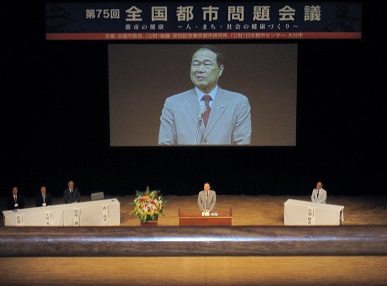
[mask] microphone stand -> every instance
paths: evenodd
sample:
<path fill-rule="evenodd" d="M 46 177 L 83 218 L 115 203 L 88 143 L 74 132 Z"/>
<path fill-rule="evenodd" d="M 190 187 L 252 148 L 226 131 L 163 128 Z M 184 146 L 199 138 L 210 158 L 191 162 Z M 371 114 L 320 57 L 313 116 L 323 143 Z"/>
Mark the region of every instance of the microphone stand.
<path fill-rule="evenodd" d="M 202 211 L 202 216 L 206 216 L 207 206 L 207 202 L 208 196 L 206 192 L 206 196 L 205 205 L 204 211 Z"/>
<path fill-rule="evenodd" d="M 197 141 L 199 130 L 201 126 L 202 122 L 202 117 L 198 122 L 197 130 L 196 133 L 194 143 L 195 146 L 197 143 Z"/>
<path fill-rule="evenodd" d="M 206 192 L 206 196 L 205 207 L 205 211 L 207 211 L 207 205 L 208 195 Z"/>

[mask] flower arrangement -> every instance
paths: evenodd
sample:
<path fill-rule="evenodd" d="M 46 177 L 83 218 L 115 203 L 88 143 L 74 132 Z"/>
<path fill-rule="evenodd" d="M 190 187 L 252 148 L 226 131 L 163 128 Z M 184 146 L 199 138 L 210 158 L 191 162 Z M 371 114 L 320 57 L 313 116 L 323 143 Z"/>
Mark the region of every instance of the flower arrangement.
<path fill-rule="evenodd" d="M 164 206 L 166 202 L 163 197 L 159 190 L 150 191 L 148 186 L 145 192 L 136 191 L 135 199 L 128 204 L 134 205 L 134 209 L 131 213 L 135 215 L 141 222 L 154 221 L 158 220 L 159 215 L 164 215 Z"/>

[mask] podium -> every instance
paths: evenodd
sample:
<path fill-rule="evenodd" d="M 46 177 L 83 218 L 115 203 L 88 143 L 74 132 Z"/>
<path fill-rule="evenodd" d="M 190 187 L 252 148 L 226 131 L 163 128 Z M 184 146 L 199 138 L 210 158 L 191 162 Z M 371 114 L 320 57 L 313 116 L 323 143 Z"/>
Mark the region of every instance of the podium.
<path fill-rule="evenodd" d="M 52 205 L 44 207 L 37 207 L 14 210 L 3 211 L 4 225 L 7 226 L 116 226 L 120 225 L 120 202 L 116 199 L 108 199 L 102 200 L 76 203 L 68 204 Z"/>
<path fill-rule="evenodd" d="M 295 225 L 300 226 L 307 225 L 340 225 L 344 218 L 343 211 L 345 206 L 334 205 L 328 204 L 312 203 L 312 202 L 289 199 L 284 203 L 284 225 Z"/>
<path fill-rule="evenodd" d="M 215 213 L 218 215 L 203 216 L 201 211 L 183 211 L 180 209 L 178 210 L 179 226 L 232 226 L 232 210 L 231 208 L 228 210 L 220 210 Z"/>

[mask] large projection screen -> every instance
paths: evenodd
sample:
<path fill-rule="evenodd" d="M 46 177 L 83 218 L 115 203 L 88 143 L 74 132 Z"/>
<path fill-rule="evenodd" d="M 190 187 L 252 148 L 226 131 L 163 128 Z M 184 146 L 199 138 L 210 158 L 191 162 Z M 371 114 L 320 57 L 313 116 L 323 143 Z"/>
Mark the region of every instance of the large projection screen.
<path fill-rule="evenodd" d="M 109 107 L 110 147 L 150 147 L 158 146 L 158 139 L 160 124 L 160 118 L 166 97 L 195 88 L 190 79 L 190 69 L 193 52 L 203 44 L 180 44 L 147 43 L 129 44 L 113 43 L 108 45 L 109 87 Z M 224 56 L 224 70 L 218 82 L 220 88 L 244 94 L 248 98 L 251 108 L 251 121 L 252 131 L 250 144 L 242 146 L 296 146 L 297 73 L 297 57 L 298 45 L 293 43 L 268 43 L 248 43 L 246 44 L 214 44 Z"/>

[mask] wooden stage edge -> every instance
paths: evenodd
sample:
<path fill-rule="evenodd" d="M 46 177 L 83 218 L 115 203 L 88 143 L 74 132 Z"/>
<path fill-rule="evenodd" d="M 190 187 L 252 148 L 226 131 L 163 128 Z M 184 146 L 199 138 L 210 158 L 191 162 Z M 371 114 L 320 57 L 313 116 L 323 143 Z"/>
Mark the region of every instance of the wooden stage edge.
<path fill-rule="evenodd" d="M 199 227 L 83 227 L 79 228 L 69 227 L 3 227 L 0 232 L 0 257 L 102 257 L 113 256 L 117 257 L 184 256 L 387 256 L 387 226 L 375 226 L 291 226 L 285 227 L 267 226 Z"/>
<path fill-rule="evenodd" d="M 345 206 L 345 219 L 340 226 L 284 226 L 284 204 L 288 198 L 308 200 L 311 196 L 218 196 L 216 201 L 219 208 L 226 209 L 232 208 L 232 226 L 179 226 L 178 209 L 197 210 L 197 196 L 168 196 L 168 203 L 165 214 L 158 222 L 158 226 L 142 227 L 136 217 L 130 213 L 134 196 L 119 197 L 121 208 L 121 225 L 110 227 L 0 227 L 0 285 L 81 285 L 134 285 L 205 286 L 296 285 L 312 285 L 385 286 L 387 279 L 387 234 L 386 197 L 349 197 L 329 196 L 330 203 Z M 54 199 L 54 204 L 63 203 L 61 198 Z M 31 198 L 27 203 L 31 208 L 34 202 Z M 83 197 L 82 202 L 91 198 Z"/>

